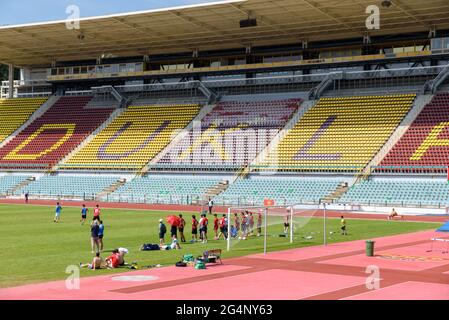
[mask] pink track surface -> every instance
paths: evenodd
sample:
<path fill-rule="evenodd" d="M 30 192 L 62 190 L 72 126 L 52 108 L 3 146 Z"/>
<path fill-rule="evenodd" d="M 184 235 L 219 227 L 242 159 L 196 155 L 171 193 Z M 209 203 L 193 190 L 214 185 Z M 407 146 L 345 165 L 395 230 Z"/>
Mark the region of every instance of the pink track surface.
<path fill-rule="evenodd" d="M 357 300 L 364 300 L 368 299 L 373 300 L 394 300 L 398 299 L 407 300 L 449 300 L 449 284 L 440 284 L 417 282 L 412 281 L 393 285 L 389 287 L 361 294 L 346 298 L 344 299 Z"/>
<path fill-rule="evenodd" d="M 159 300 L 172 299 L 212 299 L 216 300 L 245 299 L 392 299 L 449 299 L 449 254 L 439 251 L 427 252 L 430 247 L 430 240 L 434 235 L 433 230 L 403 235 L 385 237 L 376 239 L 376 257 L 368 257 L 364 256 L 365 246 L 364 241 L 355 241 L 324 246 L 293 249 L 264 255 L 260 254 L 237 258 L 227 259 L 224 252 L 224 265 L 211 265 L 205 270 L 196 270 L 191 267 L 183 268 L 169 267 L 136 271 L 81 279 L 79 290 L 67 290 L 64 281 L 27 285 L 19 287 L 0 289 L 0 299 L 154 299 Z M 365 281 L 368 275 L 365 268 L 369 265 L 379 266 L 380 290 L 370 290 L 366 288 Z M 150 276 L 154 278 L 141 282 L 131 282 L 133 276 Z M 115 281 L 114 277 L 131 276 L 127 281 Z M 203 288 L 218 288 L 212 294 Z M 381 255 L 390 255 L 388 260 Z"/>

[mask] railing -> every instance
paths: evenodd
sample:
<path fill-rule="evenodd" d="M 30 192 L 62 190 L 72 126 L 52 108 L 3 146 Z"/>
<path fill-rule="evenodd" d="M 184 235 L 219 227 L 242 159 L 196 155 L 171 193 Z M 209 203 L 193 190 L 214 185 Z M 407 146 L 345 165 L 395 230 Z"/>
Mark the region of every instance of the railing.
<path fill-rule="evenodd" d="M 14 171 L 31 170 L 33 171 L 38 170 L 40 171 L 44 170 L 48 170 L 52 168 L 52 164 L 44 164 L 24 163 L 1 163 L 0 166 L 0 170 L 10 171 Z"/>
<path fill-rule="evenodd" d="M 337 201 L 337 204 L 341 205 L 345 205 L 353 207 L 367 206 L 372 207 L 393 207 L 400 208 L 398 207 L 407 208 L 428 208 L 445 209 L 449 207 L 449 202 L 439 202 L 434 204 L 429 202 L 419 201 L 398 201 L 390 200 L 386 199 L 381 201 L 377 200 L 370 200 L 353 202 Z"/>
<path fill-rule="evenodd" d="M 216 172 L 233 172 L 241 169 L 244 165 L 207 165 L 185 164 L 152 164 L 148 166 L 148 170 L 151 171 L 191 171 Z"/>
<path fill-rule="evenodd" d="M 363 165 L 359 166 L 341 165 L 250 165 L 250 171 L 265 171 L 269 172 L 278 171 L 283 172 L 281 171 L 311 172 L 309 171 L 330 172 L 340 172 L 359 173 L 363 169 Z"/>
<path fill-rule="evenodd" d="M 370 170 L 374 173 L 381 173 L 386 174 L 384 173 L 393 174 L 406 173 L 423 174 L 448 173 L 448 166 L 372 166 Z"/>
<path fill-rule="evenodd" d="M 203 194 L 189 194 L 185 195 L 167 194 L 137 194 L 126 192 L 127 193 L 119 192 L 115 192 L 99 198 L 99 200 L 107 202 L 129 203 L 150 204 L 170 204 L 189 205 L 198 204 L 202 201 Z"/>
<path fill-rule="evenodd" d="M 139 171 L 143 166 L 130 165 L 126 164 L 101 164 L 89 163 L 85 164 L 77 163 L 66 163 L 57 166 L 58 171 L 59 170 L 112 170 L 135 171 Z"/>

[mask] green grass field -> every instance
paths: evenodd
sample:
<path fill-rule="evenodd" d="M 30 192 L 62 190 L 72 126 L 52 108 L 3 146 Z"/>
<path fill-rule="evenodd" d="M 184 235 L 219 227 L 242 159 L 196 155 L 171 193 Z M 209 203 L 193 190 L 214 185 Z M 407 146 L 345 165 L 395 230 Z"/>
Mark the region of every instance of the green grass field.
<path fill-rule="evenodd" d="M 64 279 L 68 276 L 65 272 L 67 266 L 91 261 L 92 257 L 90 245 L 90 228 L 88 223 L 82 227 L 79 222 L 81 209 L 73 207 L 64 207 L 62 213 L 60 224 L 53 223 L 54 207 L 13 205 L 0 205 L 0 241 L 2 248 L 0 271 L 0 287 L 8 287 L 31 283 Z M 193 243 L 181 244 L 182 250 L 140 252 L 138 248 L 143 243 L 158 243 L 157 227 L 158 219 L 166 217 L 168 212 L 140 211 L 117 209 L 103 209 L 102 216 L 105 227 L 105 250 L 111 250 L 118 247 L 127 247 L 130 251 L 126 258 L 128 262 L 137 261 L 140 266 L 159 264 L 164 266 L 171 265 L 180 260 L 183 254 L 191 253 L 198 256 L 206 249 L 226 248 L 225 240 L 213 241 L 213 232 L 209 226 L 209 240 L 207 244 Z M 349 236 L 339 235 L 339 219 L 327 219 L 328 231 L 337 232 L 328 238 L 329 243 L 371 238 L 430 229 L 434 229 L 439 224 L 396 221 L 364 220 L 347 219 Z M 295 241 L 291 245 L 287 239 L 276 236 L 283 231 L 282 217 L 272 217 L 269 219 L 268 238 L 269 251 L 273 251 L 297 247 L 320 245 L 323 240 L 323 221 L 319 218 L 296 218 L 295 222 L 298 226 L 295 231 Z M 233 241 L 231 252 L 224 252 L 223 258 L 233 257 L 262 252 L 263 248 L 263 238 L 252 237 L 245 241 Z M 125 271 L 128 269 L 102 270 L 95 271 L 82 269 L 81 276 L 91 276 Z M 186 239 L 190 240 L 190 212 L 183 215 L 188 223 L 186 229 Z M 315 238 L 306 240 L 302 237 L 311 235 Z M 107 256 L 106 251 L 103 256 Z"/>

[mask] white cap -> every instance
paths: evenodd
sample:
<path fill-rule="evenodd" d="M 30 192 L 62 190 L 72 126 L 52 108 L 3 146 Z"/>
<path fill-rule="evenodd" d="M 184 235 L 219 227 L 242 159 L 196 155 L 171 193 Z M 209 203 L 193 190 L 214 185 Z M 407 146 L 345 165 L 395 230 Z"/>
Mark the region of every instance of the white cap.
<path fill-rule="evenodd" d="M 124 253 L 128 254 L 127 253 L 129 252 L 128 249 L 124 248 L 118 248 L 118 251 Z"/>
<path fill-rule="evenodd" d="M 163 222 L 163 219 L 159 219 L 159 222 Z"/>

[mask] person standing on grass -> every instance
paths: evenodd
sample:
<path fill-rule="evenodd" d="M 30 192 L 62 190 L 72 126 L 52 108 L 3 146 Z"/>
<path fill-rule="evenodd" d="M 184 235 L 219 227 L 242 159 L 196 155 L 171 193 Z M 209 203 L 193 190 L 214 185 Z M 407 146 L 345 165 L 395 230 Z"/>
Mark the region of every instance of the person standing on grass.
<path fill-rule="evenodd" d="M 55 212 L 54 222 L 57 223 L 59 223 L 60 219 L 60 215 L 62 210 L 62 208 L 59 202 L 57 202 Z"/>
<path fill-rule="evenodd" d="M 219 220 L 217 214 L 214 214 L 214 230 L 215 240 L 219 239 L 218 238 L 219 232 L 218 234 L 219 224 Z"/>
<path fill-rule="evenodd" d="M 284 218 L 284 234 L 288 234 L 288 233 L 290 226 L 290 215 L 287 211 L 287 213 Z"/>
<path fill-rule="evenodd" d="M 177 238 L 177 229 L 178 229 L 176 225 L 171 225 L 171 238 L 173 239 L 174 237 Z"/>
<path fill-rule="evenodd" d="M 29 197 L 29 195 L 28 190 L 25 194 L 25 203 L 28 203 Z"/>
<path fill-rule="evenodd" d="M 198 222 L 195 215 L 192 215 L 192 238 L 191 242 L 197 242 L 198 240 L 197 234 L 198 232 Z"/>
<path fill-rule="evenodd" d="M 237 212 L 236 214 L 235 212 L 234 217 L 234 223 L 235 229 L 237 233 L 240 231 L 240 220 Z"/>
<path fill-rule="evenodd" d="M 341 221 L 340 221 L 342 233 L 342 235 L 347 235 L 346 226 L 346 219 L 345 221 L 344 216 L 341 216 Z"/>
<path fill-rule="evenodd" d="M 104 228 L 103 221 L 100 221 L 99 224 L 99 230 L 98 234 L 99 242 L 99 248 L 100 252 L 103 251 L 103 242 L 104 232 Z"/>
<path fill-rule="evenodd" d="M 241 238 L 244 240 L 246 240 L 247 234 L 247 217 L 244 211 L 243 213 L 242 211 L 241 216 L 241 234 L 242 234 Z"/>
<path fill-rule="evenodd" d="M 98 204 L 97 204 L 94 210 L 94 218 L 96 219 L 100 219 L 100 215 L 101 211 Z"/>
<path fill-rule="evenodd" d="M 80 221 L 83 226 L 87 218 L 87 214 L 88 210 L 85 205 L 86 204 L 83 204 L 81 210 L 81 219 Z"/>
<path fill-rule="evenodd" d="M 181 213 L 179 216 L 179 218 L 180 220 L 178 228 L 181 241 L 181 242 L 185 243 L 186 242 L 184 234 L 184 230 L 186 223 L 185 219 L 183 217 Z"/>
<path fill-rule="evenodd" d="M 159 221 L 159 225 L 158 234 L 159 232 L 160 245 L 164 245 L 165 239 L 164 241 L 165 235 L 167 230 L 165 224 L 163 223 L 163 219 L 160 219 Z"/>
<path fill-rule="evenodd" d="M 212 214 L 214 202 L 213 201 L 210 197 L 208 203 L 209 210 L 209 214 Z"/>
<path fill-rule="evenodd" d="M 200 221 L 200 230 L 202 238 L 202 243 L 207 243 L 207 234 L 208 220 L 205 213 L 203 216 L 201 220 Z"/>
<path fill-rule="evenodd" d="M 226 240 L 228 235 L 227 224 L 227 219 L 226 214 L 223 214 L 222 218 L 220 219 L 219 220 L 220 233 L 218 235 L 217 240 L 221 238 L 222 234 L 223 235 L 225 240 Z"/>
<path fill-rule="evenodd" d="M 95 217 L 91 224 L 91 243 L 92 253 L 96 253 L 100 252 L 99 233 L 99 222 Z"/>
<path fill-rule="evenodd" d="M 254 219 L 253 214 L 254 213 L 250 212 L 248 218 L 249 227 L 249 231 L 250 235 L 253 235 L 254 229 Z"/>
<path fill-rule="evenodd" d="M 262 219 L 263 219 L 261 209 L 258 214 L 257 227 L 257 236 L 260 237 L 262 232 Z"/>

